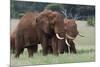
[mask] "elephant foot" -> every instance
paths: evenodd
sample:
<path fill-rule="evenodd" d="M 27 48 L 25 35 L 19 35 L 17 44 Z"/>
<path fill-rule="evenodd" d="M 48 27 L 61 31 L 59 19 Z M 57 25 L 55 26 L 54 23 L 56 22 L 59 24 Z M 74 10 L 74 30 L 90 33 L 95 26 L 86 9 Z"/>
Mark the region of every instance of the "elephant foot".
<path fill-rule="evenodd" d="M 19 58 L 20 54 L 23 53 L 24 49 L 17 49 L 16 51 L 15 58 Z"/>
<path fill-rule="evenodd" d="M 60 52 L 60 54 L 64 54 L 64 50 L 63 52 Z"/>
<path fill-rule="evenodd" d="M 33 47 L 27 47 L 28 52 L 29 56 L 29 57 L 33 57 L 34 50 Z"/>
<path fill-rule="evenodd" d="M 33 47 L 34 53 L 37 53 L 38 51 L 38 45 L 34 45 Z"/>
<path fill-rule="evenodd" d="M 15 50 L 11 50 L 11 53 L 15 54 Z"/>
<path fill-rule="evenodd" d="M 57 53 L 53 54 L 56 56 L 59 56 L 59 54 Z"/>
<path fill-rule="evenodd" d="M 43 52 L 43 56 L 47 56 L 49 54 L 47 52 Z"/>
<path fill-rule="evenodd" d="M 47 56 L 48 55 L 48 51 L 49 50 L 45 49 L 43 51 L 43 56 Z"/>
<path fill-rule="evenodd" d="M 73 51 L 72 53 L 77 54 L 77 51 Z"/>
<path fill-rule="evenodd" d="M 15 54 L 15 58 L 19 58 L 20 54 L 19 52 Z"/>

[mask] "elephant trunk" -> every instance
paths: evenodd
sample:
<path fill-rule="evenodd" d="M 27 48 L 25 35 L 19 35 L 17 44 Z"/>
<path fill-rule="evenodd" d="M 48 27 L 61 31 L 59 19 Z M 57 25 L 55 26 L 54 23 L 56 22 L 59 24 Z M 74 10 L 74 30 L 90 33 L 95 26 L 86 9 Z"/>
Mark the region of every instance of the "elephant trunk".
<path fill-rule="evenodd" d="M 59 36 L 59 34 L 56 34 L 56 37 L 60 40 L 64 39 L 64 38 Z M 68 46 L 70 46 L 70 45 L 67 40 L 66 38 L 65 41 Z M 67 35 L 68 39 L 70 37 L 72 40 L 73 38 L 69 36 L 68 36 Z"/>
<path fill-rule="evenodd" d="M 65 39 L 66 44 L 68 47 L 68 51 L 70 54 L 70 44 L 69 44 L 67 39 Z"/>
<path fill-rule="evenodd" d="M 65 40 L 66 45 L 67 43 L 69 54 L 70 52 L 70 45 L 67 40 L 66 38 Z M 59 36 L 59 34 L 56 34 L 56 37 L 60 40 L 64 39 L 64 38 Z M 69 38 L 74 39 L 72 37 L 68 36 L 66 37 L 71 37 Z"/>
<path fill-rule="evenodd" d="M 70 45 L 67 40 L 66 38 L 65 41 L 68 47 L 70 47 Z"/>

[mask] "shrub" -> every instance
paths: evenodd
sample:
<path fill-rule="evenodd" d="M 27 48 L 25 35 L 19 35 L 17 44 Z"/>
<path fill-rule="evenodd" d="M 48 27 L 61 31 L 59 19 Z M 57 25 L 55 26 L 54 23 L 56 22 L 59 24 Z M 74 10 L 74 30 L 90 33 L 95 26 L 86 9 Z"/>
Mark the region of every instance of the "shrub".
<path fill-rule="evenodd" d="M 55 4 L 49 4 L 44 8 L 47 9 L 54 11 L 59 11 L 59 12 L 64 8 L 63 5 L 54 3 Z"/>
<path fill-rule="evenodd" d="M 95 26 L 95 17 L 89 17 L 87 20 L 87 24 L 90 26 Z"/>

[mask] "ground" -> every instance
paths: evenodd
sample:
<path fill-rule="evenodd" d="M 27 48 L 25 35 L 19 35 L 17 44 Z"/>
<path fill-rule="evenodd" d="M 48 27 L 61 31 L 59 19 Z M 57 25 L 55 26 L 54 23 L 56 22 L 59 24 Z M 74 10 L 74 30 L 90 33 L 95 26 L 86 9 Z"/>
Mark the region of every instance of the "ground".
<path fill-rule="evenodd" d="M 14 54 L 11 54 L 11 65 L 15 66 L 18 65 L 16 66 L 21 65 L 35 65 L 39 64 L 37 65 L 42 64 L 58 64 L 62 63 L 60 64 L 65 63 L 73 63 L 88 62 L 94 62 L 95 60 L 95 27 L 88 26 L 86 23 L 86 21 L 78 21 L 76 22 L 77 24 L 78 29 L 80 33 L 81 34 L 85 36 L 86 37 L 82 37 L 78 36 L 77 37 L 74 41 L 76 45 L 75 45 L 77 49 L 78 53 L 76 54 L 69 54 L 63 53 L 65 54 L 60 54 L 59 56 L 55 56 L 50 54 L 46 56 L 43 56 L 41 52 L 40 53 L 41 48 L 40 44 L 39 46 L 38 53 L 34 54 L 35 55 L 31 58 L 28 57 L 28 54 L 26 49 L 25 49 L 23 54 L 21 55 L 20 56 L 20 57 L 16 59 L 15 57 L 14 59 Z M 17 24 L 18 24 L 19 20 L 13 19 L 11 19 L 11 32 L 13 31 Z"/>

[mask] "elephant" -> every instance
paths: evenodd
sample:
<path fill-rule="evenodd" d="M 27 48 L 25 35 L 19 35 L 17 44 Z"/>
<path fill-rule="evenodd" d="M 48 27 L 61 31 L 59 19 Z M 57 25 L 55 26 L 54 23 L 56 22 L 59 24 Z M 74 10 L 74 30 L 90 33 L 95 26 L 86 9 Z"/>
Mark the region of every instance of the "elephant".
<path fill-rule="evenodd" d="M 65 52 L 69 53 L 67 52 L 76 53 L 77 53 L 75 46 L 75 44 L 73 40 L 76 38 L 79 33 L 77 29 L 77 24 L 76 24 L 74 19 L 66 19 L 65 17 L 64 22 L 64 29 L 66 34 L 65 39 L 67 39 L 68 43 L 67 44 L 63 38 L 63 40 L 59 40 L 58 43 L 58 51 L 61 55 L 62 54 Z M 52 54 L 52 49 L 50 49 L 51 47 L 50 45 L 48 50 L 51 51 Z"/>
<path fill-rule="evenodd" d="M 36 16 L 39 14 L 36 12 L 27 12 L 21 19 L 16 28 L 16 30 L 15 37 L 16 35 L 15 40 L 15 52 L 16 50 L 15 57 L 18 58 L 19 57 L 22 52 L 23 54 L 24 48 L 27 48 L 29 56 L 30 57 L 32 57 L 34 52 L 35 52 L 35 49 L 37 49 L 37 39 L 38 41 L 37 37 L 37 33 L 35 27 L 36 29 L 35 24 Z"/>
<path fill-rule="evenodd" d="M 61 40 L 65 39 L 65 42 L 68 41 L 65 38 L 64 25 L 64 19 L 63 15 L 58 12 L 49 10 L 45 10 L 41 12 L 37 14 L 38 13 L 30 12 L 25 14 L 21 19 L 17 27 L 16 32 L 15 43 L 16 53 L 15 57 L 20 57 L 18 56 L 22 53 L 20 52 L 23 52 L 24 48 L 27 48 L 28 49 L 29 57 L 33 56 L 35 47 L 38 45 L 36 44 L 41 44 L 43 50 L 43 54 L 44 56 L 48 54 L 48 46 L 51 46 L 52 48 L 53 54 L 58 55 L 58 44 L 57 44 L 59 40 Z"/>
<path fill-rule="evenodd" d="M 44 10 L 44 11 L 40 13 L 41 14 L 37 17 L 36 21 L 37 25 L 38 28 L 37 28 L 40 32 L 42 34 L 42 38 L 41 41 L 40 39 L 43 50 L 43 55 L 47 55 L 48 53 L 49 46 L 51 46 L 53 53 L 53 54 L 58 56 L 58 43 L 56 43 L 60 40 L 64 39 L 65 35 L 64 28 L 64 16 L 58 12 L 49 10 Z M 66 42 L 66 39 L 65 40 Z"/>
<path fill-rule="evenodd" d="M 64 40 L 60 40 L 59 43 L 59 49 L 60 53 L 64 53 L 64 51 L 68 53 L 69 52 L 73 53 L 77 53 L 75 46 L 75 44 L 73 40 L 76 38 L 79 33 L 77 27 L 77 25 L 74 19 L 66 19 L 65 17 L 64 22 L 64 27 L 66 34 L 66 36 L 69 46 L 67 45 L 66 44 Z M 69 47 L 69 48 L 68 49 L 68 47 Z"/>
<path fill-rule="evenodd" d="M 11 31 L 10 39 L 10 43 L 11 53 L 13 53 L 14 55 L 15 51 L 15 39 L 16 31 L 16 27 L 15 30 L 14 29 L 12 33 Z M 33 53 L 36 53 L 38 49 L 38 46 L 36 45 L 31 46 L 35 48 L 31 50 L 35 52 Z M 20 52 L 23 53 L 23 52 L 24 51 Z"/>

